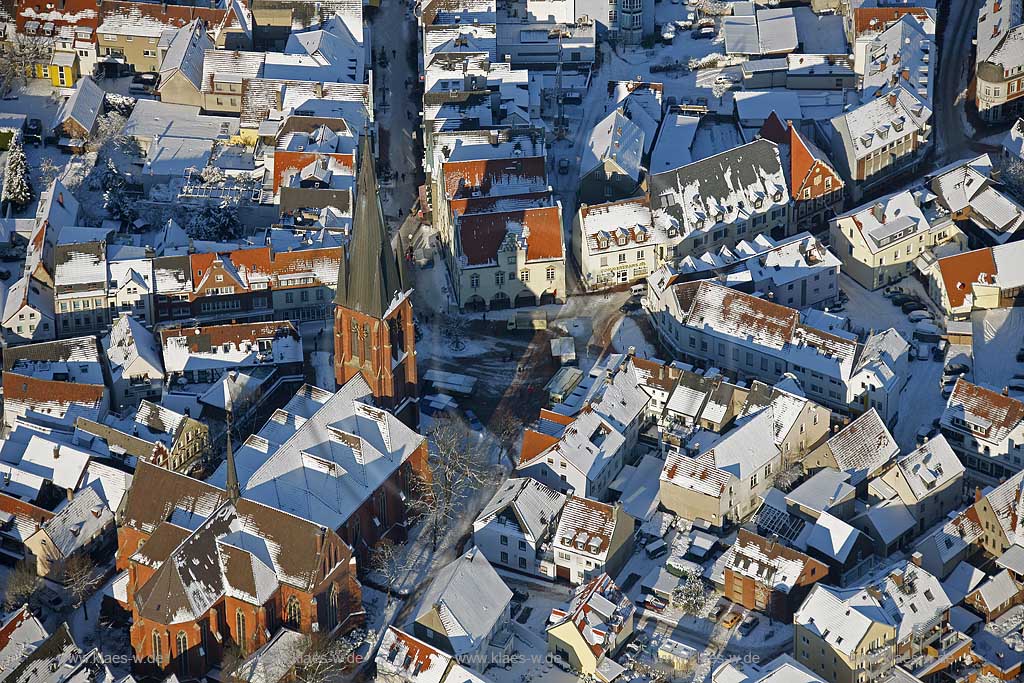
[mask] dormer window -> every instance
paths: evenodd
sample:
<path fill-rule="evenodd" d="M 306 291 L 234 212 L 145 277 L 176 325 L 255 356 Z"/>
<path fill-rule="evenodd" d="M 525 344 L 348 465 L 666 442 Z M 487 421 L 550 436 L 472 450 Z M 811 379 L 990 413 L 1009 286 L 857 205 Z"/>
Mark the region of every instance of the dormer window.
<path fill-rule="evenodd" d="M 782 192 L 778 191 L 774 193 L 772 198 L 774 202 L 778 202 L 782 200 Z"/>
<path fill-rule="evenodd" d="M 617 244 L 620 246 L 626 246 L 628 239 L 627 237 L 623 235 L 624 236 L 619 236 L 617 239 Z"/>
<path fill-rule="evenodd" d="M 642 230 L 638 230 L 635 235 L 636 242 L 641 243 L 646 241 L 647 235 L 646 231 Z"/>
<path fill-rule="evenodd" d="M 598 248 L 601 249 L 607 249 L 609 245 L 608 246 L 608 241 L 605 239 L 599 238 L 598 241 Z"/>
<path fill-rule="evenodd" d="M 760 209 L 763 207 L 763 203 L 764 203 L 762 198 L 759 198 L 755 199 L 754 204 L 755 209 Z"/>

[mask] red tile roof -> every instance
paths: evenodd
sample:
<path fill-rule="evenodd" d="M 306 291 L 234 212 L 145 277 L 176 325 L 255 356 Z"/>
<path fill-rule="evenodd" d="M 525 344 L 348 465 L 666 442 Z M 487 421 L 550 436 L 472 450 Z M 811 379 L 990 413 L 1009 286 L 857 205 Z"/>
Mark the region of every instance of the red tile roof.
<path fill-rule="evenodd" d="M 854 32 L 856 37 L 866 31 L 879 31 L 883 30 L 906 14 L 911 14 L 923 20 L 928 15 L 923 7 L 872 7 L 854 9 Z"/>
<path fill-rule="evenodd" d="M 521 230 L 527 245 L 526 253 L 527 261 L 532 261 L 563 258 L 561 214 L 558 207 L 543 207 L 524 210 L 470 215 L 461 217 L 459 227 L 461 247 L 469 265 L 484 265 L 496 259 L 499 248 L 510 230 Z"/>
<path fill-rule="evenodd" d="M 531 157 L 509 158 L 452 162 L 445 163 L 443 169 L 446 195 L 451 198 L 472 196 L 473 191 L 487 196 L 499 185 L 506 185 L 510 187 L 537 186 L 546 186 L 546 173 L 544 156 Z M 519 192 L 506 192 L 503 194 L 516 194 Z"/>
<path fill-rule="evenodd" d="M 174 329 L 163 329 L 160 334 L 162 346 L 166 346 L 168 340 L 172 338 L 185 337 L 191 339 L 190 348 L 193 352 L 202 352 L 209 351 L 212 347 L 231 342 L 237 346 L 246 341 L 254 342 L 261 338 L 273 337 L 280 331 L 297 334 L 297 330 L 290 321 L 280 321 L 264 322 L 245 324 L 231 324 L 196 327 L 191 326 Z"/>
<path fill-rule="evenodd" d="M 89 405 L 95 405 L 103 399 L 105 386 L 62 381 L 44 380 L 18 374 L 13 370 L 8 370 L 4 377 L 3 383 L 5 399 L 30 402 L 69 403 L 79 403 Z"/>
<path fill-rule="evenodd" d="M 984 248 L 939 259 L 938 264 L 944 287 L 951 307 L 956 308 L 964 305 L 967 295 L 972 294 L 972 284 L 979 281 L 980 276 L 984 275 L 987 282 L 992 283 L 996 272 L 996 266 L 991 248 Z"/>
<path fill-rule="evenodd" d="M 529 429 L 524 429 L 523 438 L 519 460 L 520 465 L 525 463 L 540 455 L 553 445 L 559 442 L 559 438 Z"/>

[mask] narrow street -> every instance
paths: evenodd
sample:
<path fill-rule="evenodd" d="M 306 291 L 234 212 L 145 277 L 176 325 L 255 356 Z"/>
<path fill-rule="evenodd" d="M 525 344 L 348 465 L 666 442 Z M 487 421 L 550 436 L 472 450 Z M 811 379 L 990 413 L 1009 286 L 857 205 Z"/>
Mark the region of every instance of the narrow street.
<path fill-rule="evenodd" d="M 971 154 L 971 139 L 964 129 L 965 116 L 964 111 L 967 82 L 973 70 L 972 55 L 972 40 L 976 26 L 980 0 L 950 0 L 949 13 L 946 23 L 939 71 L 933 100 L 935 104 L 934 121 L 937 148 L 936 165 L 941 166 Z"/>

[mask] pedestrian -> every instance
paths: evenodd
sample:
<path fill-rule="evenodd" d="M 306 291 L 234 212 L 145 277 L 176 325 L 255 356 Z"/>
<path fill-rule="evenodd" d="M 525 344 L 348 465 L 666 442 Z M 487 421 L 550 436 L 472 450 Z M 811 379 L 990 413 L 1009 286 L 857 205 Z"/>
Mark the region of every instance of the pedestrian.
<path fill-rule="evenodd" d="M 392 52 L 393 58 L 396 57 L 396 50 L 393 49 Z"/>
<path fill-rule="evenodd" d="M 400 174 L 401 180 L 403 182 L 405 182 L 405 174 L 404 172 Z"/>

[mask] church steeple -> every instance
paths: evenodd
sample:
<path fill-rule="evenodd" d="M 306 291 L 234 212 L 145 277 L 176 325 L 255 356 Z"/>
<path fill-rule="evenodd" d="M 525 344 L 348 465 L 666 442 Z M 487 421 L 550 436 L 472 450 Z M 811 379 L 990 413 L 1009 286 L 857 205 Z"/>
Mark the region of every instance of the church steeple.
<path fill-rule="evenodd" d="M 232 409 L 229 397 L 228 401 L 226 414 L 227 418 L 226 446 L 227 450 L 226 457 L 226 489 L 229 498 L 232 503 L 236 503 L 240 497 L 240 489 L 235 464 L 231 440 L 232 420 Z"/>
<path fill-rule="evenodd" d="M 383 216 L 377 180 L 368 133 L 364 133 L 359 146 L 359 168 L 356 185 L 351 239 L 344 251 L 339 269 L 335 304 L 381 320 L 396 295 L 403 291 L 397 257 L 388 236 Z"/>

